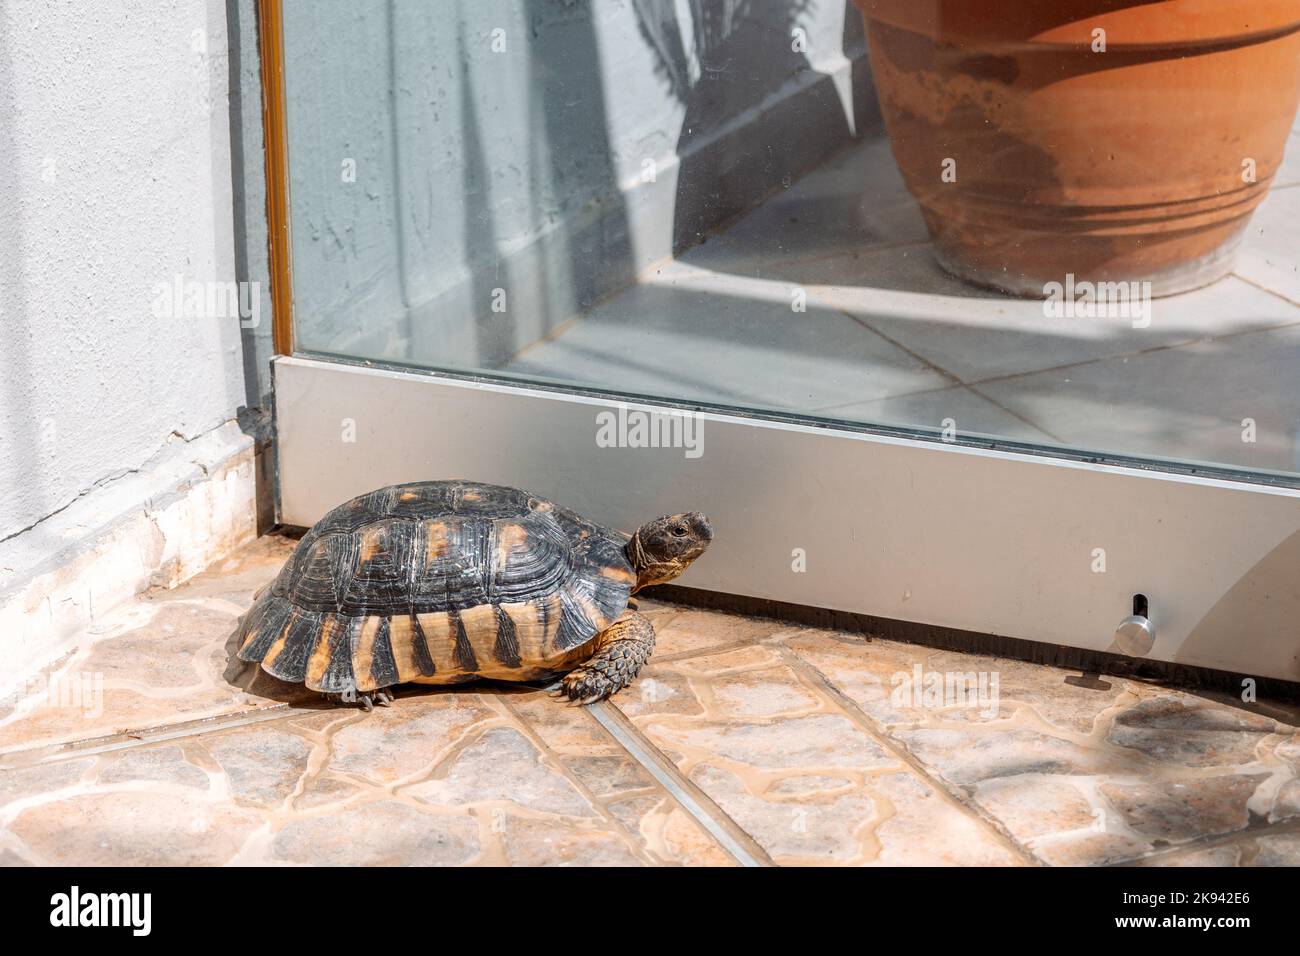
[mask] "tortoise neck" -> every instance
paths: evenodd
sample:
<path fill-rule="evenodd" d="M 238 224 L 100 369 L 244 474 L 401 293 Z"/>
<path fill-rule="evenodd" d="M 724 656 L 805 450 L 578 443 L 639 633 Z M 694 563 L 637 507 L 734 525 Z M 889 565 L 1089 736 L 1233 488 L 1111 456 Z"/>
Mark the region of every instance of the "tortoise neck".
<path fill-rule="evenodd" d="M 682 569 L 677 562 L 658 562 L 649 557 L 640 541 L 639 532 L 634 533 L 625 547 L 625 554 L 637 575 L 637 581 L 632 590 L 633 595 L 645 587 L 671 580 L 679 575 Z"/>
<path fill-rule="evenodd" d="M 637 576 L 637 581 L 631 593 L 635 593 L 649 583 L 645 580 L 648 563 L 641 544 L 638 531 L 633 533 L 625 548 L 625 554 Z"/>

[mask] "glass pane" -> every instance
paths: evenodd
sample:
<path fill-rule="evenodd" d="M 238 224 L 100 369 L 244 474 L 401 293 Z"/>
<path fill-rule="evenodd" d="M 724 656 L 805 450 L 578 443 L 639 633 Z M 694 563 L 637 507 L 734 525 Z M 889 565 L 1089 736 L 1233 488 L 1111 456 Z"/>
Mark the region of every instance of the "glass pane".
<path fill-rule="evenodd" d="M 1291 480 L 1300 472 L 1300 147 L 1294 122 L 1300 89 L 1300 6 L 1285 0 L 1208 4 L 1195 0 L 857 0 L 466 0 L 460 1 L 288 0 L 285 15 L 295 314 L 300 351 L 912 431 L 933 438 L 1226 467 Z"/>

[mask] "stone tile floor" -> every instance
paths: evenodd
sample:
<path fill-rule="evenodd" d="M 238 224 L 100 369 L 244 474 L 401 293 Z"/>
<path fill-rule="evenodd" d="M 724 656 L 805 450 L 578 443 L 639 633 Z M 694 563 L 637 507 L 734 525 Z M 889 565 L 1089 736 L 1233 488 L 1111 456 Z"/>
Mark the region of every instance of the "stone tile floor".
<path fill-rule="evenodd" d="M 175 590 L 152 592 L 110 615 L 73 651 L 0 704 L 0 864 L 424 864 L 831 865 L 1298 865 L 1300 855 L 1300 708 L 1229 700 L 1110 677 L 1099 690 L 1069 671 L 647 601 L 660 634 L 657 654 L 637 684 L 609 702 L 585 709 L 559 703 L 540 688 L 503 685 L 403 690 L 393 706 L 370 714 L 335 707 L 257 673 L 230 666 L 229 635 L 255 589 L 271 577 L 294 545 L 292 539 L 269 535 Z M 927 676 L 968 674 L 987 681 L 974 702 L 926 697 Z M 899 693 L 900 676 L 921 677 L 916 693 Z"/>
<path fill-rule="evenodd" d="M 1271 191 L 1248 227 L 1234 273 L 1208 288 L 1152 301 L 1149 326 L 1135 328 L 1130 317 L 1045 317 L 1042 302 L 1011 298 L 964 284 L 938 267 L 918 208 L 906 190 L 883 133 L 874 131 L 675 261 L 652 266 L 635 284 L 521 352 L 506 368 L 512 373 L 613 388 L 617 391 L 813 415 L 830 419 L 939 431 L 949 418 L 963 435 L 1150 458 L 1168 458 L 1287 473 L 1300 466 L 1300 200 L 1300 127 L 1298 121 Z M 1243 419 L 1255 420 L 1255 441 L 1242 441 Z M 805 311 L 791 308 L 797 291 L 806 295 Z"/>

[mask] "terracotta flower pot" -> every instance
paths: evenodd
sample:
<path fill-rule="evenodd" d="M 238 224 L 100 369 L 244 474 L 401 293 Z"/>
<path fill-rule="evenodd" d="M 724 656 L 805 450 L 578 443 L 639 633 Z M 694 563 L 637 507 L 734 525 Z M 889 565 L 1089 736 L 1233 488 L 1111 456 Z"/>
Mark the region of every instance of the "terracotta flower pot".
<path fill-rule="evenodd" d="M 867 22 L 872 67 L 894 153 L 911 193 L 919 201 L 943 266 L 963 278 L 1017 294 L 1043 296 L 1045 285 L 1073 274 L 1077 281 L 1151 281 L 1153 295 L 1172 294 L 1209 283 L 1229 272 L 1242 233 L 1276 173 L 1300 95 L 1300 0 L 855 0 Z"/>

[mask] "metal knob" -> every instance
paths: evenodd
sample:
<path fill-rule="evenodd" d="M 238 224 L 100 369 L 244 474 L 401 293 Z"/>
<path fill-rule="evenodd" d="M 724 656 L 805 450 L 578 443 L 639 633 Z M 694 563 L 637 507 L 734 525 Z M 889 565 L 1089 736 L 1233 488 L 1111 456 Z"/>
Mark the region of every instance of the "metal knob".
<path fill-rule="evenodd" d="M 1115 632 L 1115 640 L 1120 652 L 1129 656 L 1144 656 L 1150 652 L 1156 638 L 1156 628 L 1154 623 L 1149 617 L 1149 606 L 1147 598 L 1140 593 L 1133 597 L 1133 613 L 1121 621 Z"/>

